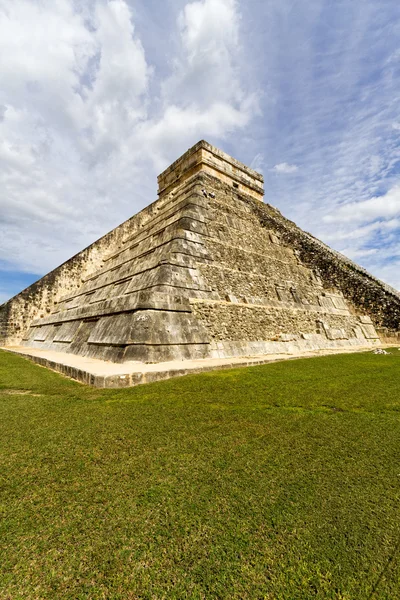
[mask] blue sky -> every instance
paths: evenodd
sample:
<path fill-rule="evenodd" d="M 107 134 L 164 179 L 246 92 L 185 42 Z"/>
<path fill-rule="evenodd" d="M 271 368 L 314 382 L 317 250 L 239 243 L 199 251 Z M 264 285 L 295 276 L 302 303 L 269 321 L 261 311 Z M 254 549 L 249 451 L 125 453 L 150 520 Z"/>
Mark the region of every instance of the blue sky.
<path fill-rule="evenodd" d="M 90 0 L 84 3 L 72 0 L 0 0 L 0 303 L 156 199 L 156 175 L 199 139 L 207 140 L 264 173 L 267 202 L 279 208 L 283 214 L 395 287 L 400 288 L 400 5 L 397 1 L 373 0 L 246 0 Z"/>

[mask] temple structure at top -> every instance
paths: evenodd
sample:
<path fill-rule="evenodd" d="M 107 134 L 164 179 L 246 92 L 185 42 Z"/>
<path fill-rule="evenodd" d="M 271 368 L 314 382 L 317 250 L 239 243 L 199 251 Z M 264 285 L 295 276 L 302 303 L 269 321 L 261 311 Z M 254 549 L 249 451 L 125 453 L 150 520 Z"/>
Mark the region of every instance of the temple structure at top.
<path fill-rule="evenodd" d="M 264 190 L 264 180 L 262 175 L 203 140 L 198 143 L 168 167 L 158 178 L 158 193 L 160 197 L 170 192 L 198 173 L 206 173 L 232 186 L 236 189 L 263 202 Z"/>

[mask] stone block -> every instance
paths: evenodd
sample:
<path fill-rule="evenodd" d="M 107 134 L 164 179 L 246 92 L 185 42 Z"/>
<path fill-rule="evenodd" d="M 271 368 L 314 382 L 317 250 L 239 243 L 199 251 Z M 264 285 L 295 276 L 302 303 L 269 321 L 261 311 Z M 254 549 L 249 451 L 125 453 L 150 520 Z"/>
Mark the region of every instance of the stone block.
<path fill-rule="evenodd" d="M 361 315 L 363 316 L 359 316 L 359 319 L 360 323 L 365 324 L 372 324 L 372 320 L 369 316 L 365 315 Z"/>
<path fill-rule="evenodd" d="M 348 310 L 348 308 L 343 298 L 339 296 L 331 296 L 332 301 L 335 308 L 339 310 Z"/>
<path fill-rule="evenodd" d="M 345 340 L 349 339 L 349 337 L 347 333 L 342 329 L 338 329 L 326 328 L 326 335 L 329 340 Z"/>
<path fill-rule="evenodd" d="M 80 321 L 74 321 L 68 322 L 62 324 L 56 331 L 52 341 L 54 342 L 71 343 L 76 335 L 81 323 Z"/>
<path fill-rule="evenodd" d="M 52 326 L 48 325 L 43 326 L 35 328 L 33 332 L 32 341 L 40 342 L 44 342 L 50 334 L 52 330 Z"/>
<path fill-rule="evenodd" d="M 370 324 L 363 324 L 362 327 L 363 332 L 365 336 L 365 338 L 370 339 L 378 339 L 379 337 L 376 331 L 374 326 Z"/>
<path fill-rule="evenodd" d="M 295 334 L 283 334 L 283 333 L 279 335 L 279 341 L 285 342 L 289 342 L 297 340 L 297 335 Z"/>

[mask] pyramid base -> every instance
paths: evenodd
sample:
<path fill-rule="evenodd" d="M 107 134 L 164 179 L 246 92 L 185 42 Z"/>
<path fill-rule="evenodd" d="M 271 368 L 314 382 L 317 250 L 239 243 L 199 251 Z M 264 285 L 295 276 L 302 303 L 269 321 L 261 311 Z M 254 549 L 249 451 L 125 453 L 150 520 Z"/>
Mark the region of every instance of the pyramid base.
<path fill-rule="evenodd" d="M 367 352 L 377 347 L 389 347 L 394 344 L 382 344 L 378 339 L 361 345 L 354 344 L 335 344 L 328 348 L 318 348 L 309 340 L 304 340 L 303 344 L 295 346 L 277 344 L 273 351 L 267 354 L 240 356 L 228 358 L 211 358 L 192 360 L 176 360 L 154 364 L 145 364 L 141 362 L 134 361 L 118 364 L 72 354 L 21 346 L 0 348 L 3 350 L 21 355 L 44 367 L 51 369 L 84 384 L 100 388 L 125 388 L 147 383 L 164 380 L 175 377 L 217 370 L 253 366 L 291 359 L 312 357 L 345 353 Z"/>

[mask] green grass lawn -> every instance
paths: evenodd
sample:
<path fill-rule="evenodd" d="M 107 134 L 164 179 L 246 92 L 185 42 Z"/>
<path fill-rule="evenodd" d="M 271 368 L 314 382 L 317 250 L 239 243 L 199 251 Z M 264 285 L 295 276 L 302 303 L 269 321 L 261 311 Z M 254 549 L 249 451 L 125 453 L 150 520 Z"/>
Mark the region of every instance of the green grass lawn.
<path fill-rule="evenodd" d="M 400 599 L 400 352 L 395 348 L 390 356 L 356 354 L 299 360 L 180 378 L 127 390 L 98 390 L 73 382 L 15 355 L 0 352 L 0 518 L 0 599 L 9 599 L 251 599 Z"/>

